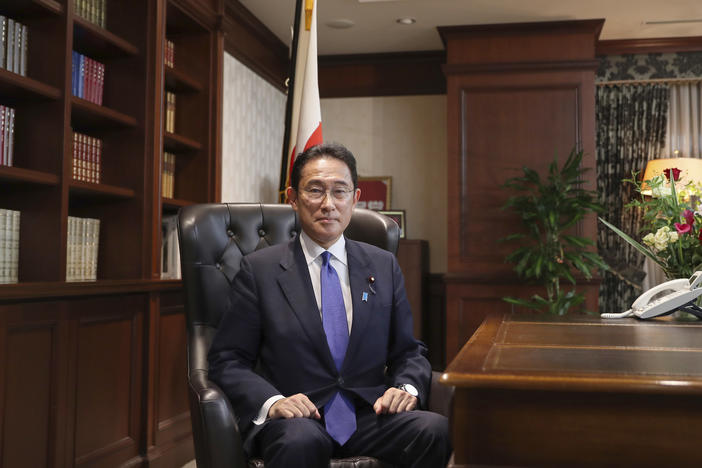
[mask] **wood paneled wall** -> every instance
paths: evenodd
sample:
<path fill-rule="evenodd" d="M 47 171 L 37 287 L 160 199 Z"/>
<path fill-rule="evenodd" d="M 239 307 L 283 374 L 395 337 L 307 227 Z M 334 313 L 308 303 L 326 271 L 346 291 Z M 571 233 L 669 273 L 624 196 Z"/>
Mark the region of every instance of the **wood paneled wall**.
<path fill-rule="evenodd" d="M 519 229 L 519 225 L 509 213 L 500 210 L 509 194 L 499 186 L 509 177 L 518 175 L 522 166 L 529 166 L 543 173 L 556 154 L 563 160 L 574 146 L 585 151 L 584 167 L 595 168 L 595 110 L 594 106 L 595 45 L 603 20 L 579 21 L 439 28 L 447 50 L 448 173 L 447 178 L 448 202 L 447 360 L 451 360 L 489 311 L 511 309 L 501 298 L 506 295 L 529 296 L 535 288 L 521 286 L 504 257 L 514 247 L 501 244 L 496 240 Z M 596 232 L 595 218 L 590 218 L 578 226 L 579 233 L 594 239 Z M 596 284 L 588 287 L 588 306 L 596 311 Z M 596 182 L 591 177 L 585 185 L 593 189 Z"/>

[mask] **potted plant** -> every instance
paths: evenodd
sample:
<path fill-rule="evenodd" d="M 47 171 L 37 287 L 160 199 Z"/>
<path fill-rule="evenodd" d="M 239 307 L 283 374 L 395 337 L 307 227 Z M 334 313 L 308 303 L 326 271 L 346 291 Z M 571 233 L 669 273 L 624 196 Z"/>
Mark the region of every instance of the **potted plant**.
<path fill-rule="evenodd" d="M 532 168 L 522 167 L 523 175 L 508 179 L 502 186 L 514 192 L 502 208 L 511 210 L 521 221 L 525 231 L 500 239 L 509 242 L 518 242 L 519 246 L 506 257 L 505 261 L 514 264 L 514 270 L 520 278 L 540 283 L 545 287 L 546 296 L 535 295 L 528 299 L 509 297 L 502 298 L 507 302 L 531 309 L 543 310 L 553 314 L 564 315 L 571 309 L 583 303 L 584 295 L 576 292 L 575 288 L 565 291 L 561 283 L 565 279 L 575 287 L 576 281 L 574 273 L 578 271 L 589 280 L 595 270 L 608 268 L 601 257 L 591 249 L 596 244 L 593 240 L 572 234 L 574 226 L 588 214 L 602 211 L 602 207 L 597 202 L 596 192 L 582 188 L 583 176 L 589 169 L 581 167 L 583 152 L 572 150 L 563 166 L 559 169 L 557 157 L 549 166 L 547 175 L 543 178 Z"/>
<path fill-rule="evenodd" d="M 649 180 L 640 181 L 637 173 L 633 173 L 631 179 L 624 179 L 623 182 L 633 184 L 638 196 L 625 207 L 643 210 L 643 224 L 641 230 L 644 234 L 641 244 L 612 224 L 601 218 L 601 222 L 611 229 L 626 241 L 662 268 L 668 278 L 688 278 L 696 271 L 702 268 L 702 212 L 699 211 L 702 194 L 702 184 L 692 181 L 682 181 L 681 170 L 673 167 L 664 170 L 662 175 L 658 175 Z M 650 196 L 645 195 L 646 190 L 650 190 Z M 680 190 L 675 185 L 681 185 Z"/>

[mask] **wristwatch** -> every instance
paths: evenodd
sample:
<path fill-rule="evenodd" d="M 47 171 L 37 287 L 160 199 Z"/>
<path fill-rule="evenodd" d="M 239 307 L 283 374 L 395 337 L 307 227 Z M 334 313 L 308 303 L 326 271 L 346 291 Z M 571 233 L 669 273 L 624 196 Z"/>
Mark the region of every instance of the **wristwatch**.
<path fill-rule="evenodd" d="M 404 391 L 408 393 L 412 396 L 414 397 L 418 397 L 418 392 L 416 388 L 413 385 L 409 384 L 400 384 L 395 387 L 397 388 Z"/>

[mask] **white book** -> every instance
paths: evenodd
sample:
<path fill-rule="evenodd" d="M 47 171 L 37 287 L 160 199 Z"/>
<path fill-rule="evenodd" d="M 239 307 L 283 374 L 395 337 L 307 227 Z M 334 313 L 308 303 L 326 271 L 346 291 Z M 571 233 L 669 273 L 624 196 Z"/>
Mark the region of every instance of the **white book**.
<path fill-rule="evenodd" d="M 9 260 L 7 255 L 8 251 L 6 244 L 6 238 L 5 227 L 6 219 L 9 210 L 0 209 L 0 284 L 3 284 L 7 282 L 9 278 L 6 277 L 5 272 L 5 263 Z"/>
<path fill-rule="evenodd" d="M 100 3 L 100 16 L 99 20 L 101 28 L 106 28 L 106 0 L 101 0 Z"/>
<path fill-rule="evenodd" d="M 87 260 L 87 219 L 83 218 L 79 218 L 79 260 L 78 264 L 79 266 L 79 270 L 78 277 L 79 281 L 86 281 L 87 277 L 87 270 L 86 266 Z"/>
<path fill-rule="evenodd" d="M 6 57 L 7 39 L 7 19 L 4 15 L 0 15 L 0 68 L 6 68 L 6 60 L 5 62 Z"/>
<path fill-rule="evenodd" d="M 3 228 L 4 232 L 4 252 L 5 260 L 3 264 L 3 271 L 2 276 L 5 283 L 9 283 L 11 279 L 11 263 L 13 243 L 12 241 L 13 225 L 13 219 L 12 210 L 6 210 L 5 221 Z"/>
<path fill-rule="evenodd" d="M 78 257 L 79 251 L 78 246 L 79 224 L 78 218 L 74 217 L 73 220 L 71 242 L 72 251 L 71 262 L 71 281 L 78 281 L 79 276 L 78 273 Z"/>
<path fill-rule="evenodd" d="M 7 137 L 8 142 L 7 147 L 7 153 L 5 157 L 6 165 L 13 166 L 14 146 L 15 109 L 8 107 L 6 117 Z"/>
<path fill-rule="evenodd" d="M 22 28 L 22 24 L 18 22 L 15 22 L 14 39 L 13 45 L 14 47 L 12 72 L 19 74 L 20 70 L 21 46 Z"/>
<path fill-rule="evenodd" d="M 73 219 L 70 215 L 67 218 L 67 234 L 66 257 L 66 274 L 65 278 L 67 282 L 72 281 L 72 246 L 73 224 Z"/>
<path fill-rule="evenodd" d="M 27 76 L 28 52 L 28 28 L 26 25 L 22 25 L 21 32 L 20 54 L 19 69 L 19 73 L 23 76 Z"/>
<path fill-rule="evenodd" d="M 97 278 L 98 254 L 99 250 L 99 243 L 100 219 L 92 219 L 92 235 L 91 258 L 91 266 L 90 277 L 94 282 Z"/>
<path fill-rule="evenodd" d="M 5 157 L 4 145 L 5 141 L 5 123 L 6 125 L 5 118 L 5 106 L 0 105 L 0 165 L 7 165 Z"/>
<path fill-rule="evenodd" d="M 12 211 L 12 247 L 10 259 L 11 259 L 10 276 L 10 283 L 18 283 L 19 258 L 20 224 L 20 211 Z"/>
<path fill-rule="evenodd" d="M 10 107 L 4 106 L 3 112 L 4 116 L 3 139 L 3 150 L 4 164 L 9 166 L 9 146 L 10 128 L 10 124 L 9 120 L 10 118 Z"/>
<path fill-rule="evenodd" d="M 177 216 L 173 215 L 164 218 L 164 225 L 166 233 L 164 241 L 166 245 L 164 254 L 166 255 L 165 264 L 166 276 L 170 279 L 180 279 L 181 275 L 180 270 L 180 261 L 178 240 L 177 233 Z"/>
<path fill-rule="evenodd" d="M 14 62 L 14 37 L 15 21 L 11 18 L 7 19 L 6 39 L 5 68 L 11 72 Z"/>
<path fill-rule="evenodd" d="M 67 268 L 66 281 L 76 281 L 76 255 L 77 251 L 76 246 L 77 222 L 75 217 L 69 216 L 68 219 L 68 235 L 67 258 Z"/>
<path fill-rule="evenodd" d="M 78 268 L 79 262 L 79 219 L 76 217 L 73 218 L 72 243 L 72 251 L 71 274 L 71 281 L 79 281 L 79 272 Z"/>

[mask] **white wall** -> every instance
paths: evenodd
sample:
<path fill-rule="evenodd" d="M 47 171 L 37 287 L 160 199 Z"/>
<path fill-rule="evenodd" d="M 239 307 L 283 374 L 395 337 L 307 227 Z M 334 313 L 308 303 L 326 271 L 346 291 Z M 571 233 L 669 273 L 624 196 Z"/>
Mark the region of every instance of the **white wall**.
<path fill-rule="evenodd" d="M 276 203 L 279 184 L 286 96 L 282 93 L 229 54 L 224 53 L 223 101 L 222 202 L 253 202 Z"/>
<path fill-rule="evenodd" d="M 446 95 L 441 95 L 424 96 L 345 98 L 322 99 L 321 103 L 324 140 L 340 142 L 348 147 L 357 159 L 359 176 L 392 176 L 391 209 L 406 209 L 407 238 L 428 240 L 430 245 L 430 272 L 446 272 L 446 244 L 447 204 L 446 181 L 447 177 L 446 118 Z"/>

